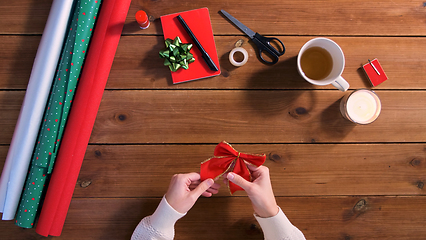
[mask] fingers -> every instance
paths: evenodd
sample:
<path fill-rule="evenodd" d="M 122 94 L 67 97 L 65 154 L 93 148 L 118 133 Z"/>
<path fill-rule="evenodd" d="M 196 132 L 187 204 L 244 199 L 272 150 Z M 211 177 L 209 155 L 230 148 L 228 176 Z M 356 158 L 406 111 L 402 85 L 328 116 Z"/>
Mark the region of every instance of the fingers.
<path fill-rule="evenodd" d="M 219 192 L 219 188 L 213 188 L 214 184 L 213 186 L 206 190 L 204 195 L 204 192 L 202 195 L 204 196 L 209 195 L 206 197 L 209 197 L 214 194 L 217 194 Z M 191 185 L 189 188 L 191 191 L 195 189 L 198 185 Z"/>
<path fill-rule="evenodd" d="M 269 168 L 265 166 L 259 166 L 259 167 L 252 165 L 247 165 L 247 166 L 252 173 L 252 177 L 255 179 L 259 178 L 261 176 L 269 178 Z"/>
<path fill-rule="evenodd" d="M 249 187 L 253 184 L 243 178 L 239 175 L 232 172 L 229 172 L 226 177 L 230 181 L 244 189 L 246 192 Z"/>
<path fill-rule="evenodd" d="M 190 179 L 192 183 L 194 181 L 200 180 L 200 174 L 195 172 L 191 172 L 191 173 L 184 174 L 187 175 L 188 179 Z"/>
<path fill-rule="evenodd" d="M 198 180 L 199 181 L 195 181 L 191 182 L 190 188 L 194 189 L 195 188 L 202 182 Z M 221 185 L 215 182 L 210 188 L 211 189 L 218 189 L 222 186 Z"/>
<path fill-rule="evenodd" d="M 185 174 L 187 178 L 188 179 L 190 180 L 189 187 L 190 190 L 194 190 L 201 182 L 200 177 L 201 177 L 199 173 L 193 172 L 191 173 Z M 207 191 L 214 194 L 218 193 L 218 189 L 220 188 L 220 185 L 216 183 L 213 183 Z"/>
<path fill-rule="evenodd" d="M 257 166 L 249 164 L 246 164 L 246 165 L 250 171 L 255 171 L 261 168 L 262 166 L 257 167 Z"/>
<path fill-rule="evenodd" d="M 192 194 L 194 194 L 197 198 L 203 194 L 205 192 L 214 184 L 214 180 L 212 179 L 206 179 L 206 180 L 200 183 L 191 193 Z"/>
<path fill-rule="evenodd" d="M 205 191 L 207 192 L 203 192 L 202 195 L 202 196 L 207 197 L 211 197 L 213 194 L 209 192 Z"/>
<path fill-rule="evenodd" d="M 211 192 L 215 194 L 220 189 L 221 185 L 215 182 L 207 191 Z M 201 182 L 201 181 L 197 180 L 199 181 L 194 181 L 190 183 L 189 189 L 192 190 L 196 188 Z"/>

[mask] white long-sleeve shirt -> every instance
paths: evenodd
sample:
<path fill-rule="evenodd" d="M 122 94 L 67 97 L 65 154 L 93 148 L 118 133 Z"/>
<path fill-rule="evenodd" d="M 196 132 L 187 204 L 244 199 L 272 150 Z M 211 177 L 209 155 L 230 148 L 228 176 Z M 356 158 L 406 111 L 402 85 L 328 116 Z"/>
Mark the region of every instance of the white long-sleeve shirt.
<path fill-rule="evenodd" d="M 178 220 L 187 214 L 178 213 L 173 207 L 170 206 L 165 197 L 164 196 L 153 215 L 148 216 L 142 219 L 134 231 L 131 240 L 170 240 L 174 239 L 174 226 L 177 220 Z M 280 208 L 277 215 L 269 218 L 262 218 L 254 214 L 255 218 L 259 223 L 264 233 L 265 240 L 305 240 L 303 233 L 290 222 Z"/>

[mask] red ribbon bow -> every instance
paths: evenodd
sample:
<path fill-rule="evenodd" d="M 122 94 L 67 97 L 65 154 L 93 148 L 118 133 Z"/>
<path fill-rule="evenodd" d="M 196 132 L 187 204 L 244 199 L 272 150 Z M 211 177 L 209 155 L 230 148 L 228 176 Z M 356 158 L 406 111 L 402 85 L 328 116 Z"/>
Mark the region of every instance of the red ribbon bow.
<path fill-rule="evenodd" d="M 260 155 L 243 153 L 237 151 L 227 142 L 223 141 L 217 145 L 214 151 L 214 157 L 210 158 L 203 162 L 201 164 L 200 170 L 201 180 L 204 180 L 210 178 L 217 180 L 219 177 L 228 172 L 233 172 L 241 176 L 248 181 L 251 181 L 251 175 L 249 170 L 245 164 L 251 164 L 259 167 L 265 162 L 266 158 L 265 154 Z M 229 181 L 229 188 L 232 194 L 236 191 L 241 190 L 245 190 L 235 184 Z"/>

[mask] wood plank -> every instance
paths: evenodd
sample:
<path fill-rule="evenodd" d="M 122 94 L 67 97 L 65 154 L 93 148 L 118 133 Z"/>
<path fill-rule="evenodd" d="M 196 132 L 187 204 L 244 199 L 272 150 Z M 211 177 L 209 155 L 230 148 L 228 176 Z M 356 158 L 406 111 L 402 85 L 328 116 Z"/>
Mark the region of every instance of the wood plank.
<path fill-rule="evenodd" d="M 368 144 L 364 145 L 352 144 L 339 145 L 334 144 L 248 145 L 234 144 L 235 149 L 243 152 L 264 153 L 268 156 L 265 165 L 270 168 L 272 182 L 274 190 L 276 196 L 318 196 L 357 195 L 426 195 L 424 187 L 426 172 L 426 144 Z M 153 197 L 162 196 L 167 190 L 171 176 L 177 173 L 198 172 L 200 163 L 206 159 L 212 156 L 215 145 L 145 145 L 141 146 L 133 145 L 92 145 L 88 147 L 73 197 Z M 0 147 L 0 165 L 3 166 L 6 155 L 7 147 Z M 229 191 L 220 179 L 219 182 L 222 186 L 219 196 L 230 196 Z M 236 192 L 235 196 L 244 196 L 245 192 Z"/>
<path fill-rule="evenodd" d="M 221 9 L 226 10 L 252 29 L 266 35 L 354 35 L 415 36 L 426 35 L 426 27 L 424 23 L 424 15 L 426 10 L 422 2 L 412 0 L 376 1 L 360 0 L 356 1 L 350 0 L 334 1 L 325 3 L 309 0 L 297 0 L 283 2 L 272 0 L 263 1 L 261 5 L 255 1 L 239 2 L 235 1 L 231 2 L 223 0 L 215 1 L 159 1 L 141 0 L 132 2 L 123 32 L 125 34 L 162 34 L 160 16 L 167 14 L 204 7 L 209 8 L 214 34 L 242 34 L 217 12 Z M 1 26 L 0 34 L 41 34 L 47 19 L 52 0 L 37 1 L 33 0 L 5 1 L 0 2 Z M 153 21 L 151 27 L 146 30 L 140 30 L 135 22 L 134 15 L 140 9 L 147 11 Z"/>
<path fill-rule="evenodd" d="M 0 26 L 2 26 L 0 30 L 0 34 L 40 34 L 42 33 L 47 20 L 52 3 L 52 0 L 25 0 L 21 1 L 0 1 L 0 13 L 2 17 L 0 20 Z"/>
<path fill-rule="evenodd" d="M 162 15 L 205 7 L 209 8 L 214 34 L 242 34 L 218 13 L 223 8 L 248 27 L 264 35 L 362 35 L 372 35 L 417 36 L 426 34 L 426 27 L 424 23 L 426 10 L 422 2 L 412 0 L 380 1 L 374 1 L 362 0 L 358 1 L 348 0 L 334 1 L 325 3 L 309 0 L 278 1 L 274 0 L 259 1 L 246 1 L 242 2 L 236 1 L 189 1 L 169 2 L 144 0 L 132 3 L 127 19 L 124 33 L 133 33 L 142 34 L 161 33 L 161 23 L 158 18 Z M 143 30 L 134 30 L 138 28 L 134 21 L 134 13 L 143 8 L 154 20 L 155 28 L 151 28 L 147 31 Z"/>
<path fill-rule="evenodd" d="M 10 144 L 17 121 L 24 96 L 24 92 L 1 91 L 0 94 L 0 140 L 2 137 L 6 138 L 0 141 L 0 144 Z"/>
<path fill-rule="evenodd" d="M 316 144 L 294 145 L 234 145 L 234 147 L 240 151 L 254 153 L 264 153 L 268 156 L 265 165 L 270 168 L 273 187 L 276 196 L 367 195 L 425 195 L 424 183 L 426 174 L 425 144 L 353 145 Z M 81 197 L 147 197 L 163 195 L 167 190 L 171 176 L 176 173 L 198 172 L 200 163 L 213 155 L 214 145 L 159 145 L 137 146 L 92 146 L 88 148 L 74 196 Z M 222 185 L 220 196 L 229 196 L 226 185 L 221 181 L 217 182 Z M 242 191 L 235 195 L 245 195 Z M 86 183 L 92 183 L 86 188 Z"/>
<path fill-rule="evenodd" d="M 418 211 L 426 208 L 425 197 L 358 197 L 328 197 L 324 198 L 314 197 L 283 197 L 277 198 L 277 202 L 292 222 L 296 226 L 302 231 L 307 239 L 422 239 L 426 233 L 424 226 L 425 211 Z M 142 218 L 153 213 L 160 200 L 159 198 L 138 199 L 80 198 L 74 198 L 71 204 L 62 235 L 54 239 L 129 239 L 135 227 Z M 214 197 L 209 199 L 201 198 L 186 216 L 176 223 L 176 239 L 263 239 L 263 235 L 259 226 L 253 216 L 250 201 L 244 197 Z M 32 229 L 21 229 L 10 222 L 0 221 L 0 229 L 3 237 L 10 240 L 33 239 L 43 239 Z"/>
<path fill-rule="evenodd" d="M 382 113 L 374 123 L 367 125 L 355 125 L 342 117 L 339 110 L 340 98 L 345 94 L 338 91 L 233 91 L 229 90 L 207 91 L 198 90 L 160 91 L 142 90 L 144 91 L 105 91 L 92 134 L 90 143 L 99 143 L 217 143 L 223 140 L 235 143 L 305 143 L 318 142 L 322 143 L 355 142 L 426 142 L 426 123 L 424 119 L 426 115 L 426 106 L 421 99 L 425 99 L 425 91 L 377 91 L 382 103 Z M 0 144 L 10 144 L 24 92 L 20 91 L 6 91 L 0 93 L 0 131 Z"/>
<path fill-rule="evenodd" d="M 120 41 L 111 71 L 107 85 L 107 89 L 245 89 L 335 89 L 330 85 L 321 87 L 312 85 L 303 80 L 297 72 L 296 65 L 297 54 L 302 45 L 312 37 L 280 37 L 287 46 L 287 51 L 276 65 L 270 66 L 262 64 L 257 58 L 254 46 L 247 42 L 247 38 L 239 36 L 219 36 L 215 38 L 221 65 L 222 74 L 217 77 L 175 85 L 171 83 L 170 73 L 158 56 L 158 52 L 164 47 L 163 36 L 146 36 L 142 37 L 128 36 L 123 36 Z M 382 38 L 350 37 L 332 37 L 344 50 L 346 58 L 346 67 L 343 75 L 351 85 L 351 89 L 363 88 L 371 86 L 360 67 L 369 59 L 378 58 L 390 79 L 375 88 L 377 89 L 426 89 L 426 83 L 418 76 L 426 75 L 426 60 L 423 56 L 426 44 L 423 38 L 409 37 Z M 26 89 L 40 38 L 39 36 L 0 36 L 0 44 L 9 47 L 0 49 L 0 58 L 4 64 L 0 65 L 0 89 Z M 233 67 L 229 62 L 228 55 L 237 39 L 245 39 L 244 47 L 249 53 L 249 61 L 245 66 L 238 68 Z M 398 51 L 389 51 L 389 49 L 398 49 Z"/>
<path fill-rule="evenodd" d="M 320 87 L 311 85 L 301 78 L 297 71 L 297 56 L 300 49 L 311 37 L 279 37 L 286 45 L 286 52 L 277 64 L 272 66 L 262 64 L 257 58 L 257 48 L 248 43 L 246 37 L 232 36 L 221 36 L 215 38 L 222 74 L 217 77 L 180 84 L 172 85 L 169 71 L 163 66 L 163 62 L 158 57 L 158 53 L 164 46 L 162 37 L 145 37 L 143 42 L 137 37 L 122 37 L 117 52 L 107 85 L 107 89 L 174 88 L 238 89 L 335 89 L 331 85 Z M 332 37 L 342 48 L 345 54 L 346 66 L 342 76 L 350 83 L 352 89 L 371 87 L 361 67 L 368 59 L 378 58 L 387 75 L 389 80 L 378 86 L 377 89 L 426 89 L 426 83 L 418 76 L 426 73 L 426 61 L 423 56 L 421 49 L 425 49 L 426 43 L 423 38 L 380 38 L 350 37 Z M 231 65 L 228 59 L 229 52 L 233 49 L 235 42 L 239 39 L 245 39 L 244 47 L 249 53 L 249 61 L 245 66 L 238 68 Z M 396 48 L 400 49 L 397 51 L 388 51 Z"/>
<path fill-rule="evenodd" d="M 92 134 L 91 143 L 217 143 L 223 140 L 235 143 L 265 143 L 356 142 L 422 142 L 426 141 L 425 126 L 426 107 L 420 99 L 425 99 L 425 92 L 412 91 L 383 91 L 377 92 L 382 102 L 382 112 L 380 116 L 372 125 L 357 125 L 353 124 L 342 117 L 339 110 L 340 100 L 344 93 L 336 91 L 185 91 L 107 91 L 104 96 Z"/>
<path fill-rule="evenodd" d="M 0 36 L 0 41 L 3 46 L 9 46 L 7 47 L 0 48 L 0 60 L 2 64 L 0 66 L 0 75 L 1 79 L 0 84 L 0 89 L 26 89 L 29 79 L 37 50 L 40 40 L 40 36 Z"/>

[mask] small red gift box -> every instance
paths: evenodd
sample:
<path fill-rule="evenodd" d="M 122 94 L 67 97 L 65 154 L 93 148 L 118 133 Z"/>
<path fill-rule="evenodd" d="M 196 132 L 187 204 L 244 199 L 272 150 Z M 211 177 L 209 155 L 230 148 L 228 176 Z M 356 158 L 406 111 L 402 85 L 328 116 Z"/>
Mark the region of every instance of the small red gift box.
<path fill-rule="evenodd" d="M 373 86 L 376 86 L 385 81 L 388 79 L 378 60 L 376 59 L 375 59 L 372 61 L 369 60 L 369 63 L 364 64 L 363 67 L 364 70 L 368 78 Z"/>

